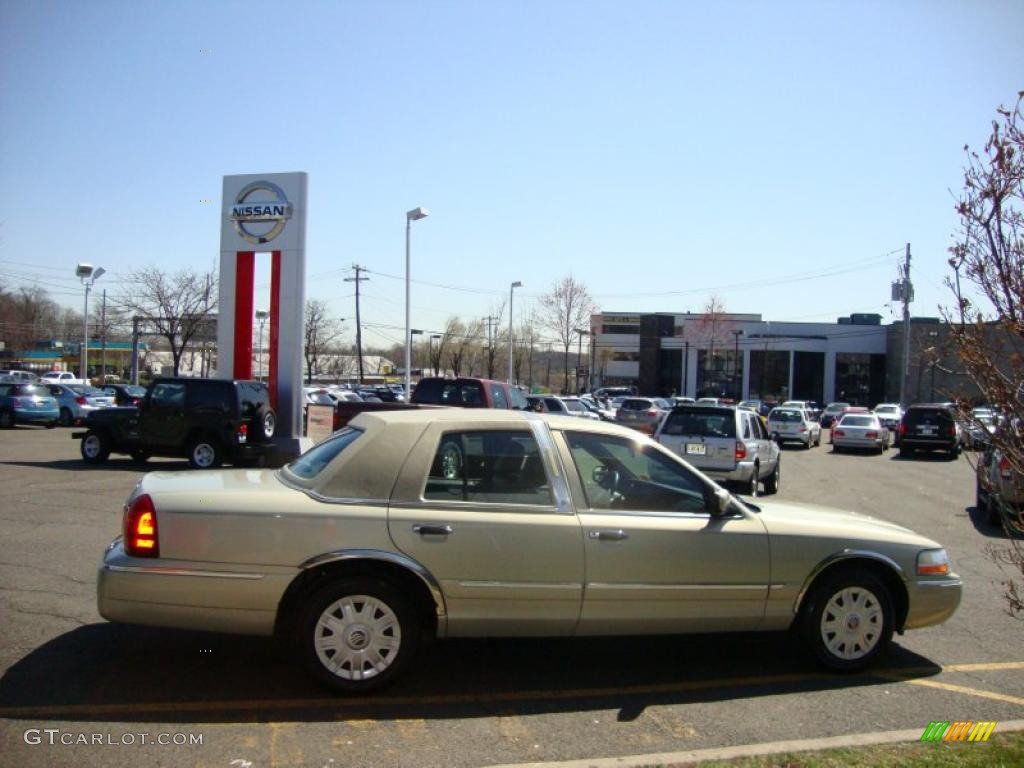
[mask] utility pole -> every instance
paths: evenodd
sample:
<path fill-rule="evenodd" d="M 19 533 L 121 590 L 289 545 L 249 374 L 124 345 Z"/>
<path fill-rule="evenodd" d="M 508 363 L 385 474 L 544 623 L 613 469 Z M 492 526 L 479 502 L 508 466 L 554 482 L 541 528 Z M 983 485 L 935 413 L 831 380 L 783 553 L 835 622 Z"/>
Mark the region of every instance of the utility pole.
<path fill-rule="evenodd" d="M 102 293 L 101 326 L 101 386 L 105 386 L 106 382 L 106 301 L 106 290 L 104 289 Z"/>
<path fill-rule="evenodd" d="M 494 346 L 492 332 L 492 324 L 496 330 L 500 318 L 493 316 L 487 316 L 484 318 L 487 325 L 488 346 L 487 349 L 487 378 L 494 379 Z"/>
<path fill-rule="evenodd" d="M 358 366 L 358 380 L 362 385 L 364 376 L 363 360 L 361 342 L 360 297 L 360 290 L 359 286 L 360 282 L 370 279 L 365 277 L 360 277 L 360 272 L 366 270 L 357 264 L 354 264 L 355 277 L 345 278 L 344 282 L 355 282 L 356 329 L 356 339 Z"/>
<path fill-rule="evenodd" d="M 899 400 L 901 408 L 905 409 L 908 404 L 908 391 L 910 367 L 909 363 L 910 353 L 910 303 L 913 299 L 913 288 L 910 279 L 910 268 L 911 258 L 910 243 L 906 243 L 905 262 L 901 270 L 901 279 L 892 284 L 892 300 L 901 299 L 903 306 L 903 343 L 902 366 L 900 381 L 900 393 Z"/>

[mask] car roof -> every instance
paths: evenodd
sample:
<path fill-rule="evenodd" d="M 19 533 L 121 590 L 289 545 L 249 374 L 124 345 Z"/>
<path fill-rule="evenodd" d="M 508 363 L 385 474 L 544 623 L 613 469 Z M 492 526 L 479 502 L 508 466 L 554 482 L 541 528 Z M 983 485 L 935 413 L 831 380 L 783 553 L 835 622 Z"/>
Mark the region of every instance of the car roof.
<path fill-rule="evenodd" d="M 349 423 L 354 426 L 371 426 L 378 427 L 391 423 L 415 424 L 419 423 L 442 422 L 456 427 L 461 424 L 471 429 L 491 425 L 499 428 L 503 425 L 516 426 L 539 420 L 549 423 L 553 429 L 587 430 L 638 438 L 648 438 L 632 429 L 612 423 L 551 414 L 543 414 L 527 411 L 498 409 L 433 407 L 367 412 L 361 413 Z"/>

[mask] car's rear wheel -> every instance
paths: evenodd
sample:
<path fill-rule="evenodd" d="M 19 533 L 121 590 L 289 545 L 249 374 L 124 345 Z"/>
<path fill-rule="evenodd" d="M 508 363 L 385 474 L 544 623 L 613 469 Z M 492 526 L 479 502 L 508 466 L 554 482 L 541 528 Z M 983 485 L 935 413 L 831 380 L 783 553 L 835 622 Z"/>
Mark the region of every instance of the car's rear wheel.
<path fill-rule="evenodd" d="M 747 494 L 752 497 L 756 497 L 758 494 L 760 478 L 759 477 L 759 465 L 755 463 L 753 470 L 747 489 Z"/>
<path fill-rule="evenodd" d="M 199 469 L 212 469 L 220 466 L 223 460 L 223 449 L 218 439 L 203 435 L 193 439 L 188 448 L 188 457 L 191 467 Z"/>
<path fill-rule="evenodd" d="M 8 410 L 0 411 L 0 428 L 8 429 L 13 428 L 15 421 L 13 413 Z"/>
<path fill-rule="evenodd" d="M 102 431 L 89 430 L 81 440 L 80 449 L 82 457 L 86 462 L 96 464 L 105 462 L 109 456 L 111 449 L 110 440 L 106 433 Z"/>
<path fill-rule="evenodd" d="M 914 456 L 914 449 L 906 446 L 900 446 L 900 456 L 904 458 L 908 458 Z"/>
<path fill-rule="evenodd" d="M 71 426 L 73 423 L 73 417 L 71 411 L 66 407 L 61 407 L 59 415 L 59 422 L 61 426 Z"/>
<path fill-rule="evenodd" d="M 775 468 L 772 473 L 764 481 L 764 491 L 766 495 L 774 494 L 778 492 L 781 478 L 781 461 L 777 461 Z"/>
<path fill-rule="evenodd" d="M 46 429 L 54 429 L 57 425 L 58 423 L 55 419 L 54 421 L 50 421 L 45 424 Z"/>
<path fill-rule="evenodd" d="M 151 453 L 146 450 L 137 449 L 130 452 L 131 459 L 137 463 L 145 463 L 151 457 Z"/>
<path fill-rule="evenodd" d="M 802 618 L 802 634 L 818 658 L 825 666 L 838 671 L 855 671 L 867 667 L 888 647 L 893 631 L 893 612 L 891 595 L 882 580 L 869 571 L 860 568 L 839 571 L 825 577 L 816 584 L 809 595 Z"/>
<path fill-rule="evenodd" d="M 415 610 L 405 597 L 389 583 L 371 578 L 346 578 L 327 584 L 311 595 L 300 612 L 294 638 L 301 662 L 318 681 L 335 690 L 346 693 L 361 693 L 379 688 L 392 682 L 409 664 L 417 649 L 420 633 Z"/>

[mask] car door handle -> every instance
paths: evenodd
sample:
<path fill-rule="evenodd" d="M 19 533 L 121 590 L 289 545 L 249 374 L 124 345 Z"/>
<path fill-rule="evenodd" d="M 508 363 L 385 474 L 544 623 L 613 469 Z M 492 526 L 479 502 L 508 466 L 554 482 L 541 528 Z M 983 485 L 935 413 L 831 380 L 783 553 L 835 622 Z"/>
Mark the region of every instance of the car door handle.
<path fill-rule="evenodd" d="M 412 531 L 422 536 L 431 535 L 448 535 L 453 533 L 453 527 L 448 524 L 435 525 L 421 524 L 412 524 Z"/>
<path fill-rule="evenodd" d="M 589 532 L 589 538 L 597 540 L 617 541 L 627 539 L 629 534 L 619 528 L 618 530 L 593 530 Z"/>

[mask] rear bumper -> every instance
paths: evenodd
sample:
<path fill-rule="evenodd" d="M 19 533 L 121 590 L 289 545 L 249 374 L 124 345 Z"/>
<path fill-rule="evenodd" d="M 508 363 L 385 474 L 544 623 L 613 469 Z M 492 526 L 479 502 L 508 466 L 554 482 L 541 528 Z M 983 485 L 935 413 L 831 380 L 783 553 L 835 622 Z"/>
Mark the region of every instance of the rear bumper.
<path fill-rule="evenodd" d="M 750 481 L 754 473 L 754 463 L 745 461 L 737 463 L 734 469 L 730 470 L 698 468 L 705 474 L 717 481 L 726 482 L 730 482 L 745 483 Z"/>
<path fill-rule="evenodd" d="M 882 449 L 886 444 L 884 438 L 863 438 L 833 437 L 833 443 L 834 447 L 847 448 L 872 449 Z"/>
<path fill-rule="evenodd" d="M 106 549 L 97 576 L 97 605 L 100 615 L 109 621 L 207 631 L 260 635 L 273 635 L 278 604 L 285 590 L 297 573 L 296 569 L 274 568 L 272 574 L 263 566 L 258 572 L 244 566 L 231 566 L 236 570 L 227 570 L 224 563 L 201 563 L 130 557 L 125 553 L 120 536 Z"/>
<path fill-rule="evenodd" d="M 925 439 L 903 435 L 899 441 L 901 447 L 922 450 L 944 450 L 948 451 L 958 447 L 958 441 L 954 440 L 933 440 Z"/>

